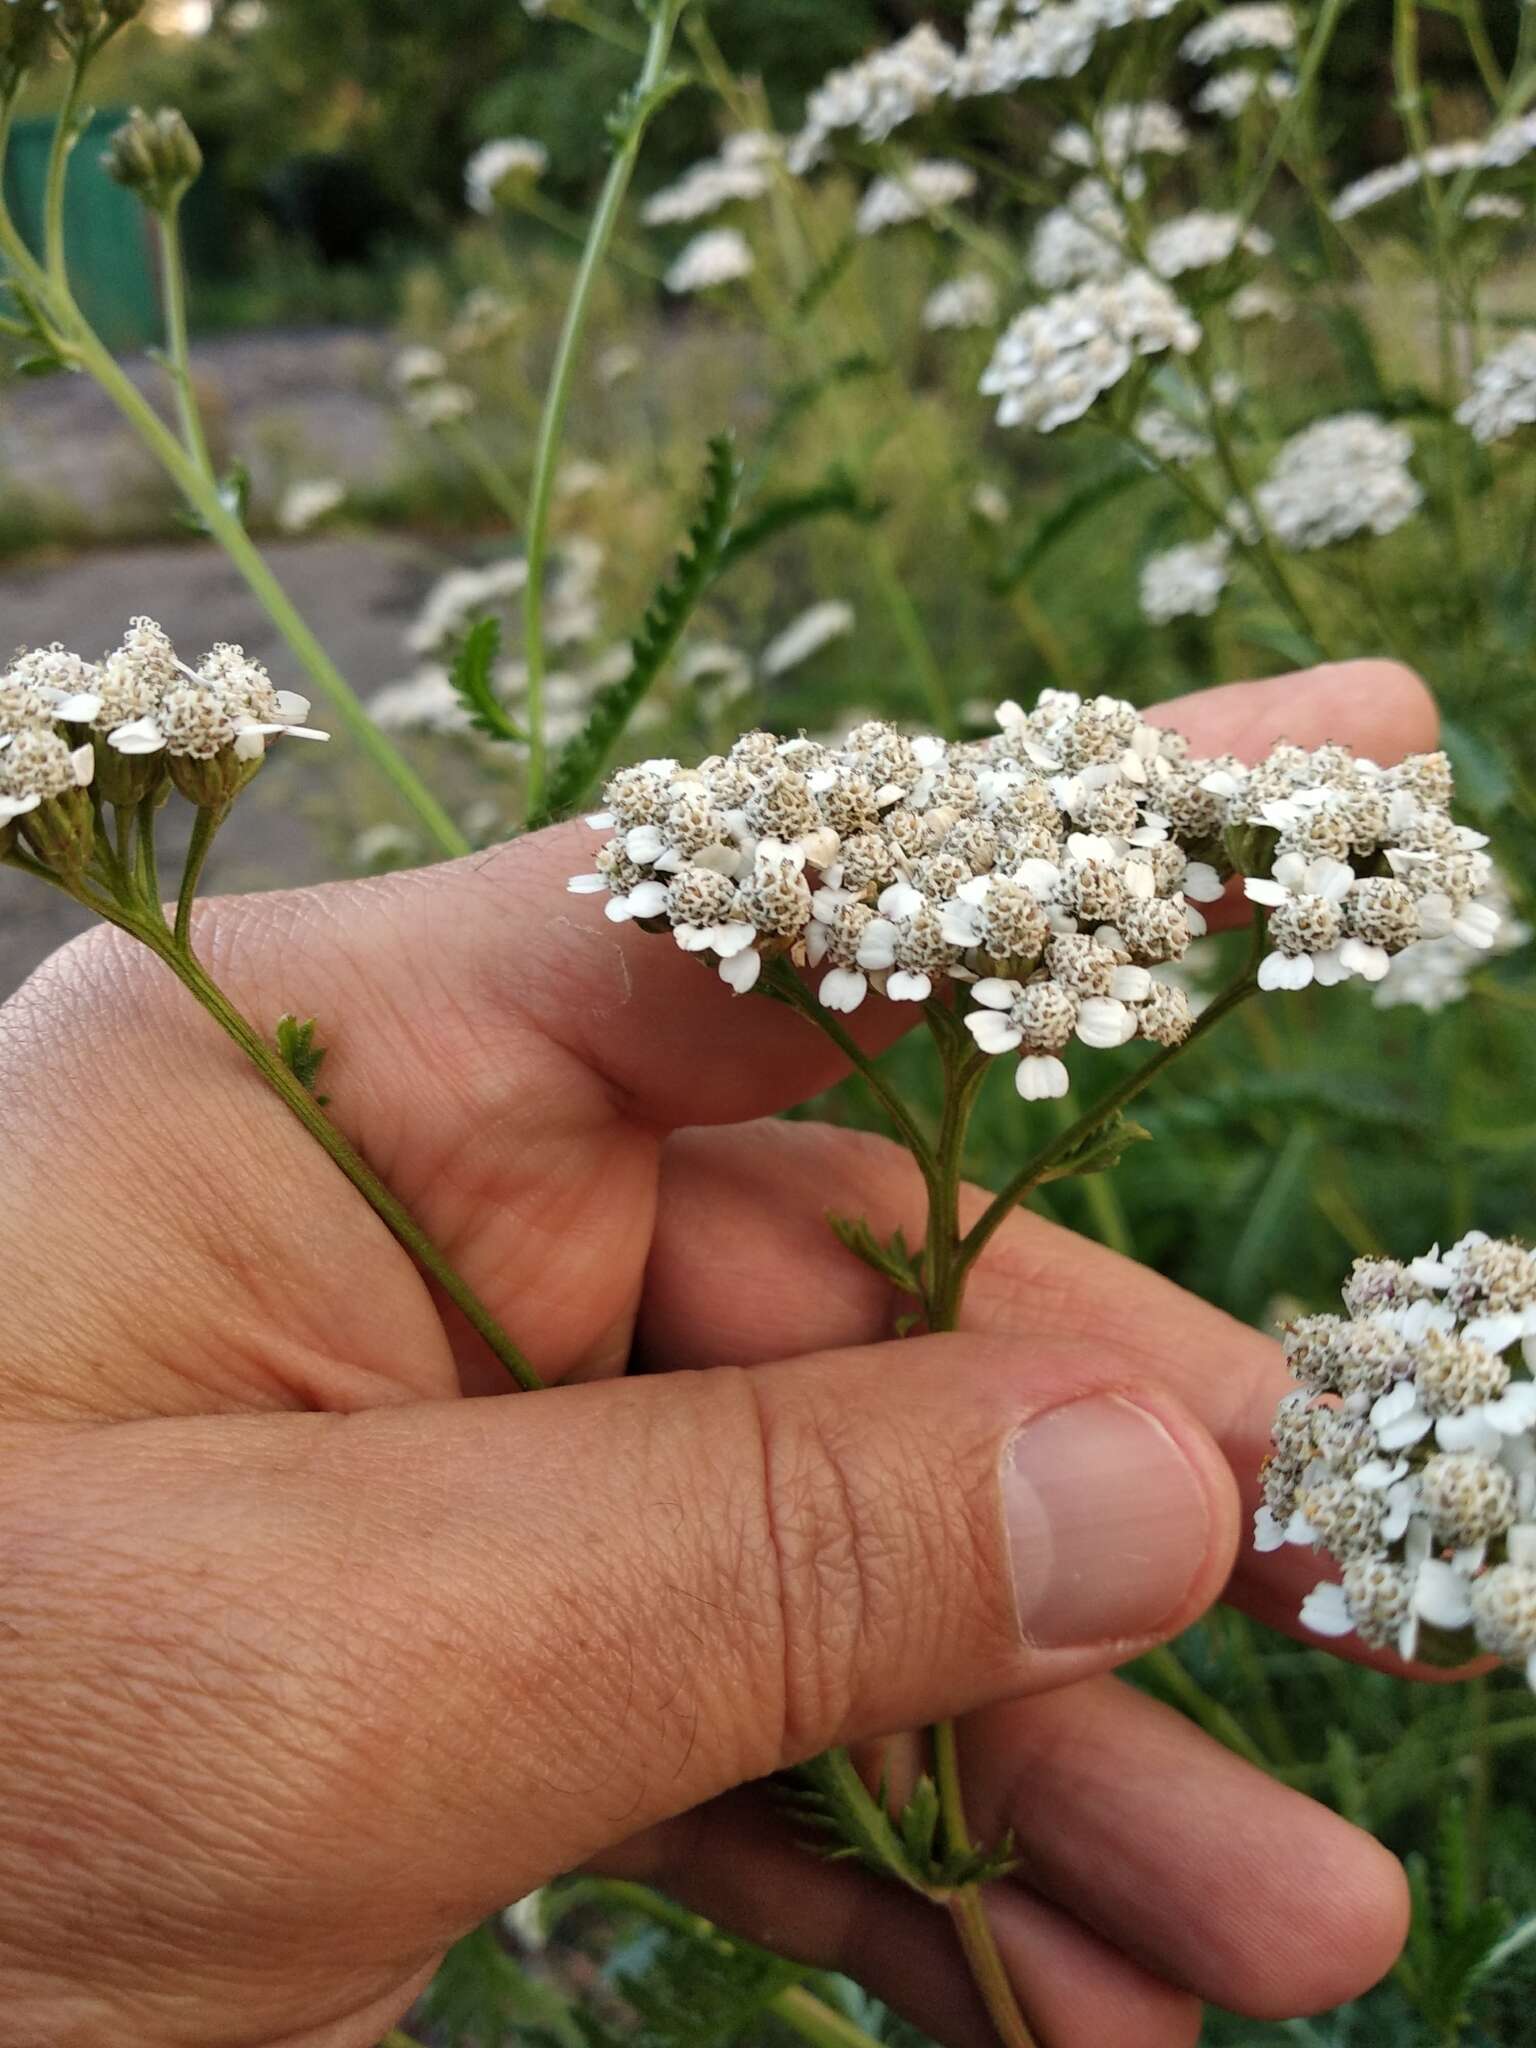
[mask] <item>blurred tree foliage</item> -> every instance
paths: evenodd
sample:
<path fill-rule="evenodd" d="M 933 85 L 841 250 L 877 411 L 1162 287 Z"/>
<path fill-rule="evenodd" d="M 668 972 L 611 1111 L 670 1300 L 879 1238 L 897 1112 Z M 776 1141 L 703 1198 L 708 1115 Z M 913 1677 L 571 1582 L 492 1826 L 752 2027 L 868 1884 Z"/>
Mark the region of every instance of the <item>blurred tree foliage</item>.
<path fill-rule="evenodd" d="M 324 264 L 367 265 L 391 246 L 441 237 L 463 210 L 462 165 L 475 144 L 501 133 L 533 134 L 551 150 L 549 188 L 578 209 L 602 171 L 603 149 L 596 114 L 614 105 L 634 73 L 625 50 L 554 19 L 532 20 L 516 0 L 268 0 L 256 15 L 243 0 L 218 0 L 210 33 L 185 40 L 138 30 L 115 49 L 103 97 L 179 104 L 194 123 L 216 174 L 219 216 L 199 266 L 237 270 L 250 259 L 250 234 L 274 229 Z M 764 82 L 780 125 L 793 127 L 807 91 L 829 70 L 926 18 L 962 32 L 964 0 L 709 0 L 709 29 L 737 74 Z M 1390 68 L 1392 0 L 1352 0 L 1330 59 L 1331 102 L 1359 109 L 1328 141 L 1342 179 L 1396 151 Z M 1421 17 L 1427 65 L 1443 86 L 1434 112 L 1447 134 L 1480 127 L 1487 117 L 1454 20 L 1427 7 Z M 715 144 L 706 96 L 684 94 L 667 111 L 648 147 L 641 185 L 663 182 Z M 1005 101 L 968 111 L 996 142 L 1027 156 L 1044 142 Z M 593 0 L 609 19 L 639 35 L 640 15 Z M 1513 9 L 1495 9 L 1497 33 L 1512 45 L 1516 24 Z"/>

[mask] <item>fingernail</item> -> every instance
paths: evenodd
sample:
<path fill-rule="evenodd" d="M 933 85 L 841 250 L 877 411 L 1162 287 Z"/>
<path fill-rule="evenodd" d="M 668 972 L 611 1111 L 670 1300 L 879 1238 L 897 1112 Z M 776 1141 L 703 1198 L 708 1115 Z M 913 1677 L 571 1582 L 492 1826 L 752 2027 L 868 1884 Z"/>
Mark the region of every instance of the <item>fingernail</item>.
<path fill-rule="evenodd" d="M 1051 1411 L 1022 1429 L 1004 1455 L 1004 1496 L 1020 1625 L 1026 1640 L 1045 1649 L 1085 1646 L 1153 1635 L 1178 1612 L 1204 1562 L 1209 1535 L 1209 1509 L 1200 1479 L 1172 1435 L 1156 1417 L 1121 1396 L 1095 1396 Z"/>

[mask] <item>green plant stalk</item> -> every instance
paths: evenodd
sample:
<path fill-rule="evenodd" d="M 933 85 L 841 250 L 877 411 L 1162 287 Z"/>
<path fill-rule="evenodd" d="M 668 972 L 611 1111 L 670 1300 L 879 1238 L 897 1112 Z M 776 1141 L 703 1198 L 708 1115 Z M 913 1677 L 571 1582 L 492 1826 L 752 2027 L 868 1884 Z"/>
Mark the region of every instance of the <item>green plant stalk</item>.
<path fill-rule="evenodd" d="M 961 1243 L 958 1252 L 959 1273 L 963 1279 L 1007 1216 L 1035 1190 L 1058 1177 L 1062 1164 L 1148 1087 L 1169 1065 L 1257 991 L 1256 957 L 1204 1011 L 1183 1043 L 1164 1048 L 1036 1154 L 1008 1182 Z M 1263 921 L 1255 920 L 1256 940 L 1262 943 Z"/>
<path fill-rule="evenodd" d="M 815 1995 L 806 1985 L 791 1985 L 771 1999 L 765 2009 L 815 2048 L 879 2048 L 872 2035 Z M 596 1879 L 569 1888 L 572 1893 L 637 1913 L 690 1939 L 730 1947 L 730 1940 L 713 1923 L 640 1884 L 626 1880 Z"/>
<path fill-rule="evenodd" d="M 470 842 L 412 768 L 378 728 L 294 604 L 213 479 L 199 468 L 96 336 L 82 321 L 71 345 L 82 364 L 107 393 L 163 465 L 233 563 L 309 677 L 329 703 L 345 729 L 446 855 L 456 857 L 472 851 Z"/>
<path fill-rule="evenodd" d="M 168 356 L 183 443 L 189 457 L 207 478 L 217 481 L 192 378 L 187 307 L 186 276 L 181 227 L 181 203 L 178 198 L 160 216 L 162 266 L 162 294 Z"/>
<path fill-rule="evenodd" d="M 66 286 L 54 283 L 32 255 L 0 199 L 0 253 L 33 294 L 49 319 L 51 335 L 64 359 L 74 361 L 98 383 L 178 487 L 237 568 L 300 663 L 374 767 L 385 777 L 444 853 L 452 858 L 472 851 L 470 842 L 370 717 L 298 611 L 222 495 L 216 481 L 202 469 L 135 386 L 81 314 Z M 0 123 L 0 162 L 2 166 L 14 107 L 7 107 Z"/>
<path fill-rule="evenodd" d="M 556 475 L 579 357 L 599 277 L 614 237 L 657 94 L 662 85 L 681 13 L 688 0 L 657 0 L 627 131 L 617 148 L 594 213 L 564 321 L 543 411 L 530 497 L 527 547 L 528 580 L 524 606 L 527 677 L 526 690 L 528 735 L 527 800 L 531 815 L 542 809 L 548 758 L 545 710 L 544 582 Z"/>
<path fill-rule="evenodd" d="M 504 1328 L 321 1108 L 317 1101 L 210 977 L 189 948 L 148 925 L 126 925 L 157 955 L 247 1058 L 405 1248 L 450 1299 L 520 1387 L 532 1392 L 543 1384 Z"/>
<path fill-rule="evenodd" d="M 1393 72 L 1399 107 L 1412 154 L 1417 161 L 1430 223 L 1435 289 L 1441 401 L 1445 414 L 1442 443 L 1457 568 L 1457 590 L 1462 602 L 1465 628 L 1465 599 L 1477 586 L 1473 563 L 1473 545 L 1460 446 L 1453 416 L 1458 384 L 1452 299 L 1454 262 L 1446 197 L 1426 160 L 1431 141 L 1424 110 L 1424 95 L 1419 63 L 1417 0 L 1394 0 Z"/>
<path fill-rule="evenodd" d="M 1501 101 L 1508 84 L 1493 47 L 1486 25 L 1481 0 L 1460 0 L 1460 15 L 1466 40 L 1483 83 L 1495 105 Z"/>
<path fill-rule="evenodd" d="M 199 883 L 214 840 L 228 814 L 228 805 L 200 808 L 194 825 L 178 898 L 174 929 L 174 942 L 179 949 L 190 952 L 190 929 Z"/>
<path fill-rule="evenodd" d="M 1140 1666 L 1156 1678 L 1179 1706 L 1212 1738 L 1242 1758 L 1268 1773 L 1273 1768 L 1261 1746 L 1250 1736 L 1230 1710 L 1208 1693 L 1170 1647 L 1160 1646 L 1139 1659 Z"/>
<path fill-rule="evenodd" d="M 48 279 L 55 288 L 67 291 L 67 265 L 65 211 L 69 166 L 79 139 L 79 112 L 86 74 L 96 49 L 86 43 L 72 58 L 70 81 L 56 122 L 46 176 L 44 206 L 44 253 Z"/>
<path fill-rule="evenodd" d="M 1035 2039 L 1025 2019 L 988 1919 L 980 1885 L 959 1886 L 948 1901 L 948 1909 L 973 1980 L 1004 2048 L 1036 2048 Z M 959 1770 L 958 1742 L 955 1724 L 947 1720 L 930 1732 L 945 1843 L 950 1853 L 967 1854 L 973 1851 Z"/>
<path fill-rule="evenodd" d="M 455 422 L 437 429 L 456 455 L 473 474 L 487 496 L 515 532 L 522 526 L 525 508 L 510 478 L 484 447 L 473 431 L 462 422 Z"/>

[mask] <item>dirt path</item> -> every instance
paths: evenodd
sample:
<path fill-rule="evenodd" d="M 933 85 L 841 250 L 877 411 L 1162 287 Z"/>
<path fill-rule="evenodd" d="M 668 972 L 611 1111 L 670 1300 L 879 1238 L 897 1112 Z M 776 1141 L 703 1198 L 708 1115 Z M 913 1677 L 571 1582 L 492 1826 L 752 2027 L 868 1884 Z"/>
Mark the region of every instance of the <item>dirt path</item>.
<path fill-rule="evenodd" d="M 190 545 L 94 552 L 59 565 L 0 573 L 0 654 L 58 639 L 93 658 L 117 642 L 130 616 L 146 611 L 157 618 L 192 660 L 217 640 L 234 640 L 269 664 L 279 685 L 303 689 L 303 678 L 235 572 L 211 547 Z M 294 598 L 355 688 L 365 696 L 408 669 L 401 637 L 431 579 L 445 564 L 431 549 L 410 540 L 349 538 L 278 544 L 267 552 Z M 208 884 L 215 890 L 284 886 L 334 876 L 351 825 L 337 799 L 338 779 L 355 795 L 360 777 L 337 748 L 303 747 L 297 742 L 285 746 L 238 806 L 216 851 Z M 11 992 L 44 957 L 91 921 L 59 895 L 18 875 L 0 873 L 0 998 Z M 175 802 L 166 814 L 168 852 L 174 857 L 188 808 Z"/>

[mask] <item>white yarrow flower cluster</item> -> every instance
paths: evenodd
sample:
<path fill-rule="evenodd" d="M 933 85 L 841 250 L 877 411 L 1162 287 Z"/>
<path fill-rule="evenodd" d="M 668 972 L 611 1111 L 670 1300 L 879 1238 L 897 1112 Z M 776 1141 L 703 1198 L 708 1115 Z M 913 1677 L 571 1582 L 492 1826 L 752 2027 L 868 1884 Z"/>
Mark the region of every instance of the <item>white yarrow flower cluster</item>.
<path fill-rule="evenodd" d="M 1103 393 L 1122 381 L 1139 358 L 1170 351 L 1188 355 L 1199 345 L 1202 331 L 1197 320 L 1160 280 L 1139 268 L 1109 281 L 1087 283 L 1023 311 L 1005 331 L 979 386 L 983 394 L 998 398 L 998 424 L 1028 426 L 1045 433 L 1083 416 Z"/>
<path fill-rule="evenodd" d="M 1472 974 L 1490 959 L 1520 950 L 1532 941 L 1533 931 L 1516 915 L 1506 879 L 1496 868 L 1481 900 L 1499 917 L 1498 929 L 1491 946 L 1471 945 L 1453 933 L 1417 942 L 1392 959 L 1388 974 L 1375 988 L 1373 999 L 1378 1008 L 1412 1006 L 1433 1014 L 1467 997 Z"/>
<path fill-rule="evenodd" d="M 196 669 L 182 662 L 169 639 L 153 620 L 135 618 L 122 644 L 98 663 L 88 663 L 58 645 L 19 654 L 0 678 L 0 826 L 21 822 L 28 833 L 46 828 L 45 809 L 96 784 L 105 802 L 135 803 L 152 794 L 165 770 L 193 801 L 213 803 L 234 795 L 265 755 L 270 741 L 283 736 L 324 740 L 328 735 L 308 728 L 309 700 L 274 687 L 265 668 L 236 645 L 217 644 Z"/>
<path fill-rule="evenodd" d="M 756 264 L 750 245 L 737 229 L 717 228 L 703 232 L 687 244 L 666 272 L 664 281 L 667 289 L 675 295 L 693 294 L 717 288 L 750 275 Z"/>
<path fill-rule="evenodd" d="M 309 531 L 341 507 L 347 497 L 347 486 L 338 479 L 297 480 L 286 489 L 279 506 L 277 516 L 279 526 L 285 533 L 299 535 Z"/>
<path fill-rule="evenodd" d="M 509 137 L 488 142 L 475 151 L 465 166 L 465 190 L 469 204 L 478 212 L 489 216 L 514 191 L 536 183 L 546 172 L 549 162 L 548 150 L 540 143 L 527 137 Z"/>
<path fill-rule="evenodd" d="M 1256 99 L 1270 106 L 1280 105 L 1294 96 L 1298 86 L 1295 74 L 1279 69 L 1262 72 L 1244 67 L 1215 73 L 1195 94 L 1193 102 L 1195 110 L 1215 118 L 1230 121 L 1237 121 Z"/>
<path fill-rule="evenodd" d="M 976 175 L 968 166 L 944 159 L 929 159 L 912 162 L 896 173 L 874 179 L 864 193 L 854 221 L 857 234 L 866 237 L 934 215 L 970 197 L 976 189 Z"/>
<path fill-rule="evenodd" d="M 1187 995 L 1153 971 L 1178 960 L 1205 924 L 1197 905 L 1221 895 L 1223 873 L 1182 845 L 1160 803 L 1196 799 L 1197 836 L 1206 841 L 1221 809 L 1202 795 L 1184 743 L 1116 699 L 1047 691 L 1032 712 L 1004 704 L 993 739 L 952 745 L 871 720 L 832 744 L 753 732 L 691 771 L 661 759 L 618 773 L 595 825 L 613 834 L 574 892 L 608 894 L 607 916 L 672 932 L 681 949 L 712 958 L 723 981 L 740 992 L 754 986 L 766 961 L 784 959 L 821 973 L 818 999 L 831 1011 L 854 1011 L 874 990 L 890 1001 L 922 1003 L 950 983 L 959 986 L 967 1029 L 984 1052 L 1017 1056 L 1016 1087 L 1029 1100 L 1067 1092 L 1066 1046 L 1115 1047 L 1137 1037 L 1162 1045 L 1180 1044 L 1194 1021 Z"/>
<path fill-rule="evenodd" d="M 1058 131 L 1051 142 L 1051 152 L 1062 161 L 1089 171 L 1131 175 L 1122 180 L 1133 198 L 1142 187 L 1133 167 L 1149 156 L 1180 156 L 1189 149 L 1191 138 L 1182 119 L 1171 105 L 1157 100 L 1137 103 L 1113 103 L 1098 111 L 1092 130 L 1080 124 L 1069 124 Z"/>
<path fill-rule="evenodd" d="M 1152 556 L 1143 565 L 1140 578 L 1140 600 L 1143 614 L 1151 624 L 1165 624 L 1182 617 L 1211 617 L 1231 576 L 1231 542 L 1226 534 L 1218 534 L 1204 541 L 1185 543 Z"/>
<path fill-rule="evenodd" d="M 994 326 L 999 318 L 1000 304 L 997 283 L 985 272 L 966 272 L 937 287 L 926 300 L 922 312 L 922 326 L 929 331 L 962 331 Z"/>
<path fill-rule="evenodd" d="M 778 138 L 761 131 L 744 131 L 728 138 L 718 155 L 691 166 L 674 184 L 653 195 L 643 208 L 642 217 L 648 225 L 657 226 L 691 222 L 719 211 L 727 204 L 752 201 L 766 194 L 772 182 L 774 160 L 783 150 Z"/>
<path fill-rule="evenodd" d="M 1468 395 L 1456 411 L 1456 419 L 1485 445 L 1506 439 L 1536 422 L 1536 329 L 1521 332 L 1482 363 L 1472 377 Z"/>
<path fill-rule="evenodd" d="M 1277 542 L 1293 550 L 1315 550 L 1369 533 L 1381 537 L 1396 530 L 1421 509 L 1424 494 L 1408 467 L 1414 449 L 1410 433 L 1369 413 L 1349 412 L 1316 422 L 1286 442 L 1254 495 L 1258 510 Z"/>
<path fill-rule="evenodd" d="M 1028 257 L 1029 273 L 1035 284 L 1044 291 L 1063 290 L 1087 281 L 1106 281 L 1120 276 L 1129 265 L 1124 246 L 1126 224 L 1122 213 L 1104 181 L 1090 177 L 1078 181 L 1062 206 L 1047 211 L 1035 226 Z"/>
<path fill-rule="evenodd" d="M 1346 221 L 1421 185 L 1426 176 L 1439 180 L 1455 178 L 1465 173 L 1494 172 L 1511 169 L 1536 150 L 1536 114 L 1528 113 L 1494 130 L 1483 138 L 1432 145 L 1421 156 L 1410 157 L 1367 174 L 1339 192 L 1330 210 L 1335 221 Z"/>
<path fill-rule="evenodd" d="M 1270 951 L 1259 966 L 1259 986 L 1270 990 L 1334 984 L 1357 977 L 1371 984 L 1384 980 L 1392 959 L 1423 939 L 1452 935 L 1482 951 L 1494 945 L 1502 923 L 1485 836 L 1455 823 L 1449 814 L 1453 777 L 1443 754 L 1420 755 L 1388 769 L 1332 746 L 1313 751 L 1282 745 L 1256 770 L 1216 769 L 1207 785 L 1226 804 L 1228 821 L 1276 833 L 1271 874 L 1246 878 L 1246 897 L 1266 909 Z"/>
<path fill-rule="evenodd" d="M 1190 32 L 1180 45 L 1181 54 L 1191 63 L 1206 66 L 1238 54 L 1271 52 L 1284 56 L 1296 49 L 1297 25 L 1289 6 L 1254 0 L 1249 4 L 1227 5 L 1219 14 Z"/>
<path fill-rule="evenodd" d="M 1159 276 L 1172 279 L 1193 271 L 1211 269 L 1228 261 L 1239 249 L 1258 258 L 1273 253 L 1273 240 L 1265 231 L 1244 223 L 1239 215 L 1198 209 L 1162 223 L 1151 232 L 1146 244 L 1147 265 Z"/>
<path fill-rule="evenodd" d="M 1422 1631 L 1432 1628 L 1436 1653 L 1453 1662 L 1488 1653 L 1523 1671 L 1536 1689 L 1536 1332 L 1536 1252 L 1474 1231 L 1450 1248 L 1403 1264 L 1389 1259 L 1359 1259 L 1343 1294 L 1347 1316 L 1305 1316 L 1284 1332 L 1288 1361 L 1299 1386 L 1279 1407 L 1254 1537 L 1260 1551 L 1300 1543 L 1329 1552 L 1342 1568 L 1342 1582 L 1319 1585 L 1303 1604 L 1300 1618 L 1313 1632 L 1334 1638 L 1352 1634 L 1411 1659 L 1427 1648 Z"/>
<path fill-rule="evenodd" d="M 803 128 L 789 148 L 789 167 L 800 175 L 819 161 L 832 135 L 852 129 L 866 142 L 883 142 L 900 127 L 930 107 L 951 88 L 956 72 L 956 52 L 932 26 L 922 23 L 897 42 L 829 75 L 808 99 Z"/>

